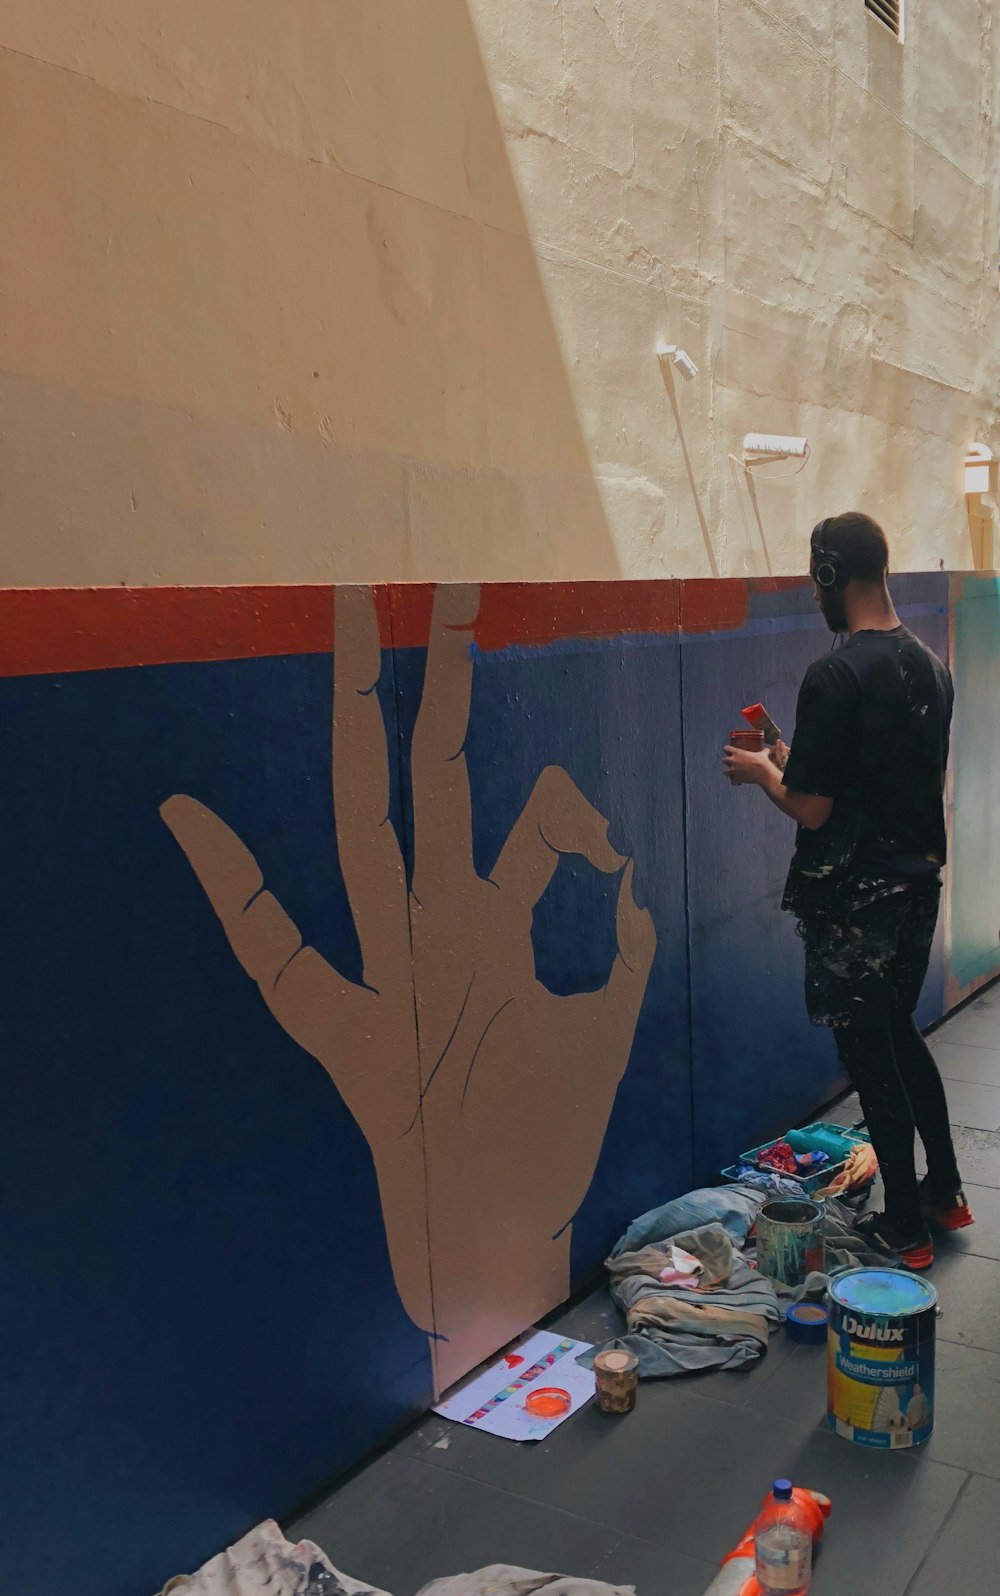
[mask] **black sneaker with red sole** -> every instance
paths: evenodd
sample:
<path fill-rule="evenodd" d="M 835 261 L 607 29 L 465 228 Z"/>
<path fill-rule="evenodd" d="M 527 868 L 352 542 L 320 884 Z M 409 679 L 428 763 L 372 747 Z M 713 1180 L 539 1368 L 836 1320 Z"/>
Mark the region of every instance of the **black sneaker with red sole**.
<path fill-rule="evenodd" d="M 924 1214 L 944 1232 L 954 1233 L 975 1223 L 975 1219 L 963 1190 L 958 1190 L 942 1201 L 931 1194 L 925 1181 L 921 1185 L 921 1202 Z"/>
<path fill-rule="evenodd" d="M 934 1249 L 930 1233 L 926 1228 L 912 1235 L 905 1235 L 899 1231 L 880 1213 L 869 1213 L 862 1216 L 853 1226 L 854 1233 L 862 1238 L 871 1250 L 884 1256 L 888 1262 L 896 1262 L 913 1272 L 920 1272 L 931 1267 L 934 1261 Z"/>

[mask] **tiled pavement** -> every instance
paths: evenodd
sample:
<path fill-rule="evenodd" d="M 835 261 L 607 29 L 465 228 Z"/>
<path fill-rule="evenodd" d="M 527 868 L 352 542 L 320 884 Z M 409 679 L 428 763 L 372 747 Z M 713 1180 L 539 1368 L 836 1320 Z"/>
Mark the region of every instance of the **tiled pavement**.
<path fill-rule="evenodd" d="M 745 1374 L 718 1374 L 641 1386 L 636 1413 L 622 1421 L 586 1409 L 540 1446 L 521 1447 L 430 1418 L 294 1525 L 291 1534 L 315 1539 L 339 1567 L 398 1596 L 411 1596 L 433 1578 L 500 1561 L 636 1585 L 639 1596 L 701 1596 L 720 1560 L 749 1522 L 773 1478 L 783 1474 L 830 1495 L 835 1507 L 812 1586 L 814 1596 L 981 1596 L 1000 1590 L 1000 987 L 992 988 L 930 1039 L 947 1084 L 962 1166 L 977 1225 L 941 1246 L 933 1275 L 944 1311 L 938 1326 L 936 1429 L 930 1444 L 916 1453 L 874 1454 L 831 1435 L 824 1426 L 825 1378 L 823 1349 L 793 1347 L 777 1335 L 765 1360 Z M 620 1321 L 603 1290 L 557 1317 L 553 1326 L 597 1342 L 617 1332 Z M 848 1122 L 859 1114 L 850 1099 L 835 1116 Z"/>

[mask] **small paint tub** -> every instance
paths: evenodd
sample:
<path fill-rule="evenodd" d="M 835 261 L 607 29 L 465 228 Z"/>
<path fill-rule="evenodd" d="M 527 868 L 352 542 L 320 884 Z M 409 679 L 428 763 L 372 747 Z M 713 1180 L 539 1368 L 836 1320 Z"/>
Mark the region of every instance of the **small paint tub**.
<path fill-rule="evenodd" d="M 828 1338 L 828 1424 L 837 1434 L 860 1445 L 884 1449 L 906 1449 L 925 1443 L 933 1432 L 937 1290 L 926 1281 L 901 1269 L 848 1269 L 835 1276 L 829 1288 L 830 1320 Z"/>
<path fill-rule="evenodd" d="M 822 1203 L 802 1197 L 767 1201 L 760 1209 L 756 1224 L 757 1250 L 757 1267 L 760 1274 L 790 1287 L 802 1286 L 810 1272 L 823 1272 L 825 1257 L 823 1223 L 825 1211 Z"/>

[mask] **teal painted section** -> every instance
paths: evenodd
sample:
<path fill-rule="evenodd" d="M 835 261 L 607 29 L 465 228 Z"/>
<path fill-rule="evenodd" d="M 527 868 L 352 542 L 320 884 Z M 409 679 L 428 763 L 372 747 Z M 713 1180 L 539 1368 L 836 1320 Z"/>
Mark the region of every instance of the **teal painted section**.
<path fill-rule="evenodd" d="M 1000 734 L 1000 576 L 979 573 L 956 575 L 952 580 L 952 644 L 957 694 L 952 747 L 952 818 L 950 884 L 951 931 L 949 996 L 953 1004 L 1000 971 Z"/>

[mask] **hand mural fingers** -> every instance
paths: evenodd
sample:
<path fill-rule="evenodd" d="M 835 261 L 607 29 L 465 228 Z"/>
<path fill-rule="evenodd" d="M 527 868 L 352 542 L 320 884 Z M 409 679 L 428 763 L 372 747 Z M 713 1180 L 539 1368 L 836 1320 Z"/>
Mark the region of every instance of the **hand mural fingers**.
<path fill-rule="evenodd" d="M 213 812 L 187 795 L 174 795 L 161 806 L 160 815 L 185 854 L 225 932 L 239 964 L 257 984 L 266 1003 L 287 1033 L 318 1058 L 338 1022 L 342 1024 L 369 994 L 343 980 L 312 948 L 304 947 L 297 928 L 273 895 L 264 889 L 262 874 L 254 857 L 233 831 Z"/>
<path fill-rule="evenodd" d="M 656 950 L 657 938 L 652 917 L 648 910 L 638 908 L 634 896 L 634 861 L 629 860 L 623 873 L 617 906 L 616 925 L 619 953 L 608 987 L 609 999 L 612 995 L 611 988 L 618 974 L 618 990 L 636 987 L 641 1004 Z M 618 973 L 619 965 L 623 967 L 623 974 Z"/>
<path fill-rule="evenodd" d="M 479 607 L 478 585 L 440 585 L 436 587 L 422 698 L 413 737 L 412 762 L 415 855 L 414 862 L 414 895 L 424 904 L 436 893 L 449 893 L 472 874 L 472 823 L 470 791 L 464 746 L 468 728 L 473 666 L 472 652 L 473 630 Z"/>
<path fill-rule="evenodd" d="M 530 909 L 538 902 L 552 877 L 561 854 L 577 854 L 587 859 L 595 868 L 606 874 L 620 870 L 626 860 L 608 843 L 608 823 L 561 767 L 551 766 L 543 770 L 489 877 L 494 884 Z"/>
<path fill-rule="evenodd" d="M 619 949 L 606 986 L 593 993 L 579 994 L 557 1000 L 562 1006 L 565 1018 L 562 1030 L 567 1046 L 574 1054 L 584 1047 L 589 1054 L 600 1052 L 604 1079 L 616 1085 L 626 1068 L 657 945 L 655 928 L 650 914 L 636 905 L 633 893 L 634 865 L 630 860 L 623 874 L 617 906 L 617 932 Z"/>
<path fill-rule="evenodd" d="M 378 624 L 372 591 L 363 587 L 337 587 L 335 602 L 335 646 L 333 706 L 333 792 L 335 824 L 340 862 L 361 949 L 366 982 L 377 989 L 408 968 L 410 956 L 405 874 L 398 840 L 389 816 L 390 783 L 386 728 L 376 690 L 381 670 L 381 650 Z"/>

